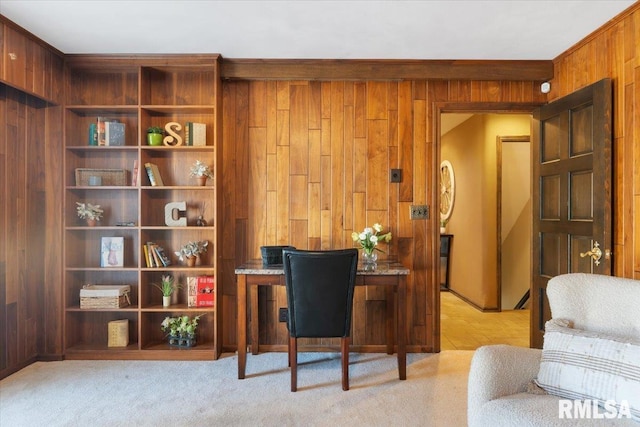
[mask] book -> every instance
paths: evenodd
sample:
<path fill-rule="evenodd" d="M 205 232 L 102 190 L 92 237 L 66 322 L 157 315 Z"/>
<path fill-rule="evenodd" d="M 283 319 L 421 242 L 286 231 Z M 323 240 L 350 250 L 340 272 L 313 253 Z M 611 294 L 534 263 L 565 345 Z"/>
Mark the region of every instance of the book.
<path fill-rule="evenodd" d="M 146 243 L 144 246 L 143 244 L 143 249 L 145 261 L 147 268 L 151 268 L 153 266 L 149 257 L 148 246 Z"/>
<path fill-rule="evenodd" d="M 198 123 L 192 122 L 191 124 L 190 135 L 192 139 L 192 144 L 190 145 L 197 146 L 206 146 L 206 124 L 202 123 Z"/>
<path fill-rule="evenodd" d="M 155 260 L 153 247 L 156 243 L 148 241 L 144 246 L 145 255 L 147 259 L 147 266 L 150 268 L 160 267 L 162 265 L 160 264 L 156 264 L 156 260 Z"/>
<path fill-rule="evenodd" d="M 215 276 L 195 276 L 193 277 L 187 277 L 188 307 L 213 307 L 215 300 Z"/>
<path fill-rule="evenodd" d="M 101 237 L 101 260 L 100 267 L 124 267 L 124 237 Z"/>
<path fill-rule="evenodd" d="M 137 158 L 134 162 L 132 174 L 132 186 L 136 187 L 138 183 L 139 167 Z"/>
<path fill-rule="evenodd" d="M 171 265 L 171 261 L 167 255 L 163 247 L 154 244 L 153 248 L 159 259 L 162 265 L 162 266 L 166 267 L 170 265 Z"/>
<path fill-rule="evenodd" d="M 164 186 L 163 181 L 158 168 L 156 164 L 147 162 L 145 163 L 145 167 L 151 186 Z"/>
<path fill-rule="evenodd" d="M 150 252 L 153 259 L 154 266 L 157 267 L 162 267 L 163 265 L 156 251 L 157 244 L 153 243 L 151 243 L 149 247 L 149 252 Z"/>
<path fill-rule="evenodd" d="M 107 121 L 104 123 L 105 133 L 105 146 L 125 146 L 125 124 L 115 121 Z"/>
<path fill-rule="evenodd" d="M 206 123 L 188 122 L 185 125 L 185 145 L 192 146 L 206 146 Z"/>
<path fill-rule="evenodd" d="M 100 146 L 106 146 L 105 131 L 105 124 L 108 119 L 104 117 L 98 117 L 96 123 L 96 135 L 97 145 Z"/>
<path fill-rule="evenodd" d="M 97 136 L 97 124 L 95 123 L 91 123 L 89 127 L 88 144 L 88 145 L 92 146 L 96 146 L 98 145 Z"/>

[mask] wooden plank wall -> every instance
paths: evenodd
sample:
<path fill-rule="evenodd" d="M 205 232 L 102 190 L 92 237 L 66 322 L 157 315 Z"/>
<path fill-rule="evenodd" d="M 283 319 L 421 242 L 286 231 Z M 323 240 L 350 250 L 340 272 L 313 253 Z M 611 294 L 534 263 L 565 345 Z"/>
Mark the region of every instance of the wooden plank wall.
<path fill-rule="evenodd" d="M 61 115 L 58 108 L 50 106 L 43 101 L 0 83 L 0 169 L 2 173 L 2 191 L 0 197 L 0 225 L 2 229 L 0 243 L 0 368 L 0 378 L 27 365 L 43 354 L 62 354 L 61 314 L 60 295 L 61 271 L 61 207 L 56 194 L 60 195 L 61 179 L 55 178 L 60 174 L 55 165 L 60 165 L 60 142 Z"/>
<path fill-rule="evenodd" d="M 224 81 L 223 86 L 223 195 L 222 230 L 224 242 L 221 297 L 224 312 L 223 345 L 225 349 L 235 349 L 235 310 L 235 286 L 234 267 L 248 259 L 260 257 L 260 246 L 289 244 L 302 249 L 322 249 L 352 247 L 351 233 L 378 222 L 394 233 L 387 255 L 410 267 L 407 319 L 409 326 L 409 351 L 434 351 L 434 302 L 438 292 L 432 260 L 438 234 L 437 190 L 434 179 L 437 162 L 433 128 L 434 102 L 543 103 L 545 98 L 539 91 L 539 81 L 477 81 L 409 80 L 400 82 L 370 81 L 278 81 Z M 384 343 L 383 324 L 384 306 L 382 291 L 360 289 L 355 299 L 353 341 L 355 347 L 363 345 L 373 348 Z M 262 315 L 261 345 L 286 344 L 286 327 L 277 321 L 277 308 L 286 306 L 286 294 L 281 289 L 261 293 Z M 409 209 L 411 204 L 429 204 L 432 210 L 431 220 L 409 220 Z M 389 182 L 390 168 L 402 168 L 403 180 L 401 184 Z"/>
<path fill-rule="evenodd" d="M 62 96 L 62 76 L 63 58 L 61 53 L 0 16 L 0 78 L 3 82 L 0 86 L 0 206 L 0 379 L 37 360 L 62 358 L 62 205 L 62 123 L 61 108 L 56 105 Z M 7 52 L 16 53 L 16 59 L 9 64 L 5 58 Z"/>
<path fill-rule="evenodd" d="M 640 64 L 640 3 L 635 3 L 632 7 L 567 51 L 554 60 L 554 77 L 551 82 L 552 88 L 550 100 L 558 98 L 607 77 L 613 78 L 614 95 L 613 93 L 614 175 L 614 245 L 613 269 L 616 276 L 640 279 Z"/>

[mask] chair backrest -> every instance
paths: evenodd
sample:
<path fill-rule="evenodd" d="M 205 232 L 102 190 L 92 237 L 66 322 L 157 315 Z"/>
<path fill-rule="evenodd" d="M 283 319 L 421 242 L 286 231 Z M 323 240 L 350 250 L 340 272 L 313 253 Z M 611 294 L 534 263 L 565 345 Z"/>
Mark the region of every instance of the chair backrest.
<path fill-rule="evenodd" d="M 623 278 L 593 274 L 574 273 L 555 276 L 548 282 L 547 291 L 552 317 L 558 319 L 566 319 L 572 321 L 574 328 L 616 335 L 640 338 L 640 281 Z"/>
<path fill-rule="evenodd" d="M 349 336 L 358 258 L 358 250 L 350 249 L 323 251 L 309 251 L 289 249 L 283 250 L 283 261 L 289 316 L 288 326 L 291 337 L 344 337 Z"/>

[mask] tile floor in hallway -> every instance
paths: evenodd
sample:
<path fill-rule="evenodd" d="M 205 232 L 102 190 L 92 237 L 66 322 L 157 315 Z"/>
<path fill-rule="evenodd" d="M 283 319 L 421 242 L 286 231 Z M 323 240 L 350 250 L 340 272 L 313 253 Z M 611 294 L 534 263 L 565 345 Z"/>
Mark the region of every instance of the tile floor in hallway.
<path fill-rule="evenodd" d="M 528 309 L 520 310 L 505 310 L 501 312 L 483 312 L 466 303 L 451 292 L 441 292 L 441 350 L 474 350 L 483 345 L 496 344 L 508 344 L 525 347 L 529 347 L 529 319 L 530 313 Z"/>

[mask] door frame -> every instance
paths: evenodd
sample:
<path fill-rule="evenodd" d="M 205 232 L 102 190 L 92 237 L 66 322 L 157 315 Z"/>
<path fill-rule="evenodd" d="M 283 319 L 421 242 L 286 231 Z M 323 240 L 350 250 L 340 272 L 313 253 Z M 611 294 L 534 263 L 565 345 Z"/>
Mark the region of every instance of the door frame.
<path fill-rule="evenodd" d="M 546 104 L 546 102 L 532 103 L 476 102 L 433 102 L 433 140 L 431 156 L 435 161 L 434 165 L 439 165 L 441 161 L 441 115 L 447 113 L 467 113 L 480 114 L 491 113 L 532 114 L 535 109 Z M 431 254 L 431 265 L 436 267 L 432 269 L 431 276 L 430 288 L 426 295 L 431 295 L 431 311 L 434 315 L 432 331 L 434 339 L 434 352 L 439 353 L 441 349 L 441 333 L 440 278 L 439 255 L 440 247 L 439 234 L 432 233 L 430 247 L 434 248 Z M 431 180 L 434 184 L 433 188 L 439 188 L 439 168 L 431 167 Z M 434 207 L 439 205 L 439 191 L 432 191 L 430 203 Z M 431 219 L 433 230 L 439 230 L 439 215 L 433 215 Z"/>

